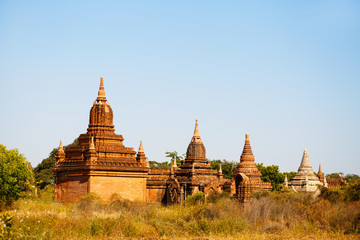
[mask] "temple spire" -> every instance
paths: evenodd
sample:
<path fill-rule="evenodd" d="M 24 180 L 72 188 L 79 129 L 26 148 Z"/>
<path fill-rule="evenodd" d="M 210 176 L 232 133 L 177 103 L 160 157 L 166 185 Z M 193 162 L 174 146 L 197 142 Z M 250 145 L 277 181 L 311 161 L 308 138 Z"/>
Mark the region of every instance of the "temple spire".
<path fill-rule="evenodd" d="M 139 153 L 144 153 L 143 144 L 142 145 L 142 140 L 140 140 L 139 152 L 138 150 Z"/>
<path fill-rule="evenodd" d="M 60 142 L 59 146 L 58 151 L 64 151 L 62 141 L 61 139 Z"/>
<path fill-rule="evenodd" d="M 321 164 L 319 164 L 318 176 L 323 175 L 321 167 Z"/>
<path fill-rule="evenodd" d="M 101 77 L 100 81 L 100 85 L 98 93 L 97 101 L 103 100 L 101 101 L 106 101 L 104 86 L 103 77 Z"/>
<path fill-rule="evenodd" d="M 222 174 L 222 164 L 220 162 L 219 170 L 219 174 Z"/>
<path fill-rule="evenodd" d="M 255 159 L 254 155 L 253 155 L 250 143 L 249 134 L 250 133 L 246 133 L 246 134 L 245 138 L 246 137 L 244 146 L 242 154 L 240 160 L 240 162 L 245 161 L 254 161 Z"/>
<path fill-rule="evenodd" d="M 177 168 L 177 159 L 176 161 L 177 157 L 175 156 L 174 155 L 173 163 L 173 167 Z"/>
<path fill-rule="evenodd" d="M 312 169 L 309 158 L 307 149 L 305 148 L 304 150 L 302 159 L 301 164 L 299 168 L 300 169 L 311 168 L 311 172 L 312 170 Z"/>
<path fill-rule="evenodd" d="M 200 134 L 199 133 L 198 120 L 196 119 L 195 127 L 194 131 L 194 135 L 193 136 L 192 141 L 199 142 L 201 142 Z"/>
<path fill-rule="evenodd" d="M 285 187 L 289 188 L 288 187 L 288 179 L 286 174 L 285 177 L 284 183 Z"/>

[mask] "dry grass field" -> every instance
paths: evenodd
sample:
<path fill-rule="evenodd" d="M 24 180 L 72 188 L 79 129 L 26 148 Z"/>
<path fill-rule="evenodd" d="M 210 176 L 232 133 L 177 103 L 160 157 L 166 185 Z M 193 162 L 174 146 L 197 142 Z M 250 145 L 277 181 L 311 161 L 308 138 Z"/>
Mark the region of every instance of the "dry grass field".
<path fill-rule="evenodd" d="M 161 206 L 160 204 L 138 203 L 126 201 L 114 195 L 110 203 L 105 203 L 94 195 L 89 195 L 83 198 L 79 203 L 67 204 L 53 202 L 51 198 L 51 192 L 45 193 L 38 199 L 27 198 L 17 201 L 10 210 L 1 213 L 0 238 L 5 239 L 129 239 L 133 238 L 154 239 L 292 239 L 360 239 L 360 202 L 331 202 L 305 194 L 286 192 L 274 193 L 255 196 L 245 208 L 236 201 L 224 196 L 211 196 L 206 203 L 188 201 L 184 206 Z"/>

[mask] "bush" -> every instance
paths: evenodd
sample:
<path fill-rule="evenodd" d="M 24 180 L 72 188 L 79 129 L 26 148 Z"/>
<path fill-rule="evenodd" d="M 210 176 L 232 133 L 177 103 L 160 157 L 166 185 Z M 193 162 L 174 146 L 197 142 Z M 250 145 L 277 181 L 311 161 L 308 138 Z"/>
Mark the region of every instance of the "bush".
<path fill-rule="evenodd" d="M 352 183 L 345 187 L 345 192 L 346 200 L 351 201 L 360 201 L 360 180 L 359 180 L 352 182 Z"/>
<path fill-rule="evenodd" d="M 192 195 L 186 197 L 185 202 L 186 205 L 197 205 L 205 203 L 205 193 L 203 192 L 200 192 L 196 193 Z"/>

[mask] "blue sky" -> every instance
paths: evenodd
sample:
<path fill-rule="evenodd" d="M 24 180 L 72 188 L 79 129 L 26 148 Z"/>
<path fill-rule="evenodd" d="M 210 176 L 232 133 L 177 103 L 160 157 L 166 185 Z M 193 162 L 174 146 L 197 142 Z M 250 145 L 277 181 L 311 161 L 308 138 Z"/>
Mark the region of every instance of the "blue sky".
<path fill-rule="evenodd" d="M 199 119 L 200 131 L 209 159 L 223 159 L 239 161 L 244 142 L 245 133 L 249 131 L 256 162 L 279 166 L 281 171 L 297 171 L 304 148 L 308 148 L 310 161 L 316 172 L 320 163 L 325 173 L 339 172 L 360 174 L 360 2 L 354 1 L 123 1 L 0 1 L 0 51 L 1 95 L 0 142 L 10 148 L 18 148 L 35 167 L 61 140 L 67 145 L 86 131 L 90 109 L 97 94 L 100 76 L 104 76 L 106 95 L 113 109 L 116 133 L 124 135 L 124 145 L 137 149 L 142 138 L 148 160 L 165 161 L 165 152 L 174 150 L 184 154 L 193 133 L 195 118 Z"/>

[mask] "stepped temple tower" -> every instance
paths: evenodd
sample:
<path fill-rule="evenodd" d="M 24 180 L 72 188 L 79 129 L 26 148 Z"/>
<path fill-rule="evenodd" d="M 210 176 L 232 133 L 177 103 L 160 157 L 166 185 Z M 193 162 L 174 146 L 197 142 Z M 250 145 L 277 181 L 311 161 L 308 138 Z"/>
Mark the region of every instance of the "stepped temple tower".
<path fill-rule="evenodd" d="M 175 161 L 172 165 L 170 172 L 170 178 L 166 183 L 166 197 L 165 201 L 168 203 L 178 203 L 184 200 L 188 195 L 192 195 L 199 192 L 203 192 L 208 195 L 212 192 L 223 192 L 225 181 L 222 177 L 221 167 L 219 172 L 211 168 L 210 162 L 206 157 L 206 150 L 199 133 L 198 120 L 196 120 L 194 134 L 188 146 L 185 159 L 178 168 Z"/>
<path fill-rule="evenodd" d="M 133 148 L 125 147 L 123 143 L 124 139 L 122 135 L 115 134 L 115 129 L 113 123 L 113 112 L 111 107 L 105 96 L 103 78 L 101 78 L 100 86 L 97 97 L 90 111 L 89 125 L 85 134 L 81 134 L 78 138 L 78 145 L 69 147 L 64 149 L 61 142 L 56 156 L 56 163 L 53 170 L 55 177 L 55 201 L 63 201 L 72 202 L 77 200 L 82 196 L 88 193 L 97 193 L 103 200 L 108 200 L 111 195 L 115 193 L 126 199 L 147 202 L 147 197 L 146 182 L 148 175 L 149 168 L 147 166 L 146 159 L 141 141 L 138 153 Z"/>
<path fill-rule="evenodd" d="M 261 179 L 262 174 L 258 169 L 255 163 L 255 158 L 252 152 L 250 142 L 249 135 L 250 134 L 246 133 L 244 146 L 242 154 L 240 158 L 240 162 L 237 166 L 233 173 L 233 185 L 235 185 L 235 192 L 234 196 L 244 202 L 248 201 L 251 192 L 267 191 L 271 191 L 272 189 L 271 183 L 267 182 L 263 182 Z"/>
<path fill-rule="evenodd" d="M 311 166 L 309 158 L 307 149 L 305 149 L 303 155 L 301 163 L 297 173 L 291 180 L 288 185 L 290 189 L 292 189 L 296 191 L 305 192 L 316 192 L 318 188 L 317 189 L 317 185 L 323 185 L 319 180 L 319 178 L 315 175 Z"/>

